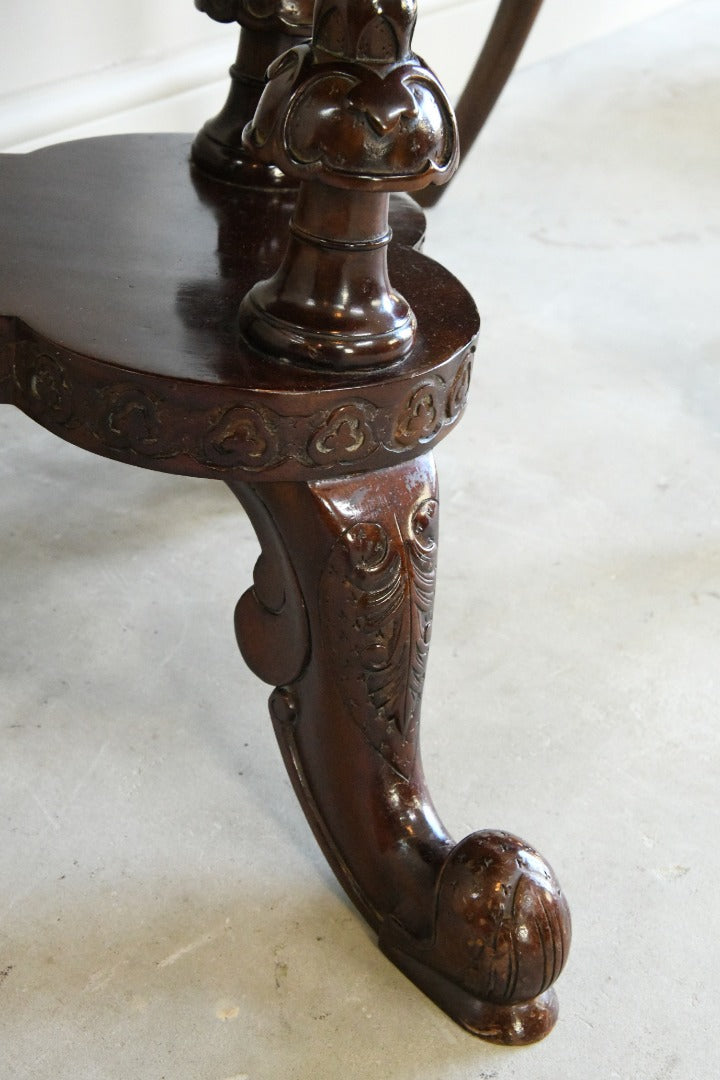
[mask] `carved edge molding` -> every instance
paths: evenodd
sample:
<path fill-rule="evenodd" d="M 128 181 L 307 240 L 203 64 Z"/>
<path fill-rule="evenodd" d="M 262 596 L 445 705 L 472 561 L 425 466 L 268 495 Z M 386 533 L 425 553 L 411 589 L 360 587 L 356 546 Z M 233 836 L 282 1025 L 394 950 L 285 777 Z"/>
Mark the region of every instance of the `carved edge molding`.
<path fill-rule="evenodd" d="M 411 373 L 395 383 L 364 384 L 354 393 L 352 386 L 325 392 L 326 408 L 305 412 L 302 405 L 313 393 L 232 390 L 226 386 L 186 382 L 166 377 L 119 370 L 111 365 L 81 357 L 41 340 L 18 340 L 12 361 L 12 402 L 38 423 L 70 442 L 97 453 L 146 467 L 192 475 L 244 475 L 258 479 L 309 479 L 389 466 L 432 447 L 457 423 L 465 407 L 475 344 L 461 350 L 428 374 Z"/>

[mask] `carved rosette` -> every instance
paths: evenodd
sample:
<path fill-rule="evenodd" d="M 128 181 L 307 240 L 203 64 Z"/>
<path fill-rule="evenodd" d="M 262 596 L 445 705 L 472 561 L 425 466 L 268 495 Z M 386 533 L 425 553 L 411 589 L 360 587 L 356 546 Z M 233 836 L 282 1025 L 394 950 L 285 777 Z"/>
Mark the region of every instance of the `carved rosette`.
<path fill-rule="evenodd" d="M 412 392 L 399 414 L 395 431 L 396 442 L 403 446 L 414 446 L 430 442 L 443 425 L 444 387 L 434 378 L 425 382 Z"/>
<path fill-rule="evenodd" d="M 96 432 L 107 446 L 123 450 L 127 450 L 150 457 L 161 456 L 171 451 L 163 445 L 158 410 L 159 402 L 143 391 L 131 386 L 118 385 L 107 388 L 102 395 L 103 404 L 98 416 Z"/>
<path fill-rule="evenodd" d="M 273 419 L 268 411 L 239 404 L 220 414 L 210 427 L 204 440 L 204 460 L 223 468 L 245 468 L 254 472 L 265 469 L 277 464 L 281 456 L 277 428 L 277 418 Z"/>
<path fill-rule="evenodd" d="M 268 82 L 253 120 L 244 133 L 245 145 L 258 159 L 301 183 L 287 252 L 275 276 L 254 286 L 243 300 L 240 319 L 249 340 L 266 352 L 316 367 L 361 368 L 393 363 L 408 354 L 415 339 L 416 321 L 410 305 L 390 284 L 387 268 L 389 192 L 414 190 L 450 179 L 458 161 L 454 116 L 444 91 L 434 75 L 410 50 L 416 11 L 413 0 L 317 0 L 312 43 L 291 48 L 268 69 Z"/>
<path fill-rule="evenodd" d="M 65 368 L 60 359 L 48 351 L 38 349 L 34 354 L 30 363 L 26 365 L 20 365 L 16 354 L 14 368 L 16 383 L 24 394 L 28 413 L 42 424 L 64 426 L 72 423 L 75 411 L 72 385 L 67 376 Z"/>
<path fill-rule="evenodd" d="M 377 447 L 377 438 L 373 428 L 378 410 L 368 402 L 360 401 L 353 401 L 334 409 L 313 433 L 308 443 L 308 457 L 320 467 L 344 462 L 365 460 Z"/>

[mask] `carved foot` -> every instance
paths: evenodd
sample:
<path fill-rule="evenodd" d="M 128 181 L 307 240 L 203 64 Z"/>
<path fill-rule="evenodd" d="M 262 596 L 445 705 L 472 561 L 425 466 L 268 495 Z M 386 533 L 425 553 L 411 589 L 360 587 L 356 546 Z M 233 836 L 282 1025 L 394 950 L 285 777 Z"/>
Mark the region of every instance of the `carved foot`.
<path fill-rule="evenodd" d="M 438 505 L 433 462 L 429 455 L 399 466 L 358 477 L 308 483 L 236 484 L 232 487 L 251 515 L 263 547 L 252 588 L 240 600 L 236 614 L 237 638 L 246 661 L 259 676 L 277 685 L 269 701 L 275 729 L 291 779 L 319 843 L 348 894 L 379 935 L 380 947 L 396 965 L 456 1021 L 484 1039 L 513 1045 L 536 1041 L 551 1029 L 558 1014 L 555 993 L 550 988 L 562 969 L 571 939 L 568 907 L 551 869 L 535 851 L 516 837 L 500 832 L 478 832 L 456 845 L 440 823 L 425 784 L 419 752 L 419 715 L 431 627 L 437 543 Z"/>
<path fill-rule="evenodd" d="M 434 932 L 428 940 L 415 940 L 395 919 L 386 920 L 380 932 L 380 947 L 412 980 L 468 1030 L 490 1041 L 506 1044 L 527 1044 L 541 1039 L 552 1029 L 558 1014 L 557 997 L 551 986 L 563 968 L 570 942 L 570 918 L 567 905 L 553 872 L 539 854 L 518 838 L 504 832 L 486 831 L 471 835 L 454 848 L 441 870 L 435 891 L 436 913 Z"/>

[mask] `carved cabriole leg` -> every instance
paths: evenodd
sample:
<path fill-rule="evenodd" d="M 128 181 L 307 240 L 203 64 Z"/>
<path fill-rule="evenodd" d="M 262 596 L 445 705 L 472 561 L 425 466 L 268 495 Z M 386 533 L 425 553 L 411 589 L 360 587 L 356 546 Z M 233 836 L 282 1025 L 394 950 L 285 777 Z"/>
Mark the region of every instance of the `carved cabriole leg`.
<path fill-rule="evenodd" d="M 509 833 L 479 832 L 455 845 L 437 816 L 424 781 L 419 748 L 419 716 L 431 626 L 437 543 L 438 505 L 433 459 L 428 455 L 395 467 L 361 476 L 308 483 L 230 484 L 254 521 L 263 549 L 252 588 L 240 600 L 236 614 L 237 638 L 246 661 L 261 678 L 277 685 L 269 702 L 275 730 L 297 794 L 323 851 L 352 900 L 378 934 L 384 952 L 450 1015 L 479 1036 L 501 1043 L 533 1042 L 550 1031 L 558 1011 L 552 985 L 562 968 L 571 937 L 568 909 L 553 873 L 537 853 Z"/>

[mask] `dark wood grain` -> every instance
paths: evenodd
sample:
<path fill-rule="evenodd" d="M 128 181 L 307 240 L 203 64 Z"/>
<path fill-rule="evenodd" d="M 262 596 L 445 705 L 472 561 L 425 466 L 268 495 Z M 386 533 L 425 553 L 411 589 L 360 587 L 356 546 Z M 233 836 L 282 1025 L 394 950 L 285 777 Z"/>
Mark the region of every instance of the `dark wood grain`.
<path fill-rule="evenodd" d="M 241 27 L 236 60 L 230 69 L 230 85 L 227 99 L 219 113 L 207 121 L 193 142 L 192 155 L 194 163 L 207 173 L 233 183 L 282 189 L 296 187 L 295 182 L 286 177 L 274 163 L 262 163 L 242 145 L 243 129 L 253 116 L 265 84 L 265 72 L 274 59 L 302 38 L 309 38 L 312 30 L 313 0 L 280 0 L 258 3 L 251 0 L 196 0 L 196 7 L 220 22 L 238 22 Z"/>
<path fill-rule="evenodd" d="M 390 192 L 416 191 L 430 183 L 446 183 L 458 164 L 457 135 L 451 107 L 437 78 L 411 50 L 416 10 L 413 0 L 328 0 L 316 0 L 312 42 L 288 50 L 268 68 L 268 80 L 253 119 L 244 132 L 246 149 L 265 165 L 273 165 L 300 184 L 288 248 L 274 276 L 250 289 L 241 308 L 241 322 L 250 340 L 265 351 L 301 359 L 310 357 L 317 366 L 343 369 L 390 364 L 411 353 L 418 322 L 411 303 L 388 275 L 387 252 L 390 236 L 388 217 Z"/>

